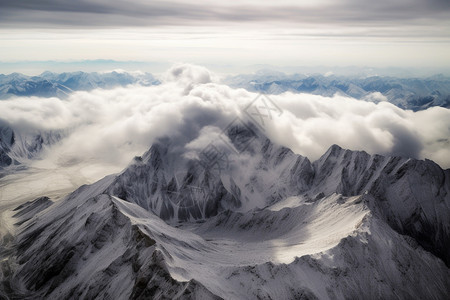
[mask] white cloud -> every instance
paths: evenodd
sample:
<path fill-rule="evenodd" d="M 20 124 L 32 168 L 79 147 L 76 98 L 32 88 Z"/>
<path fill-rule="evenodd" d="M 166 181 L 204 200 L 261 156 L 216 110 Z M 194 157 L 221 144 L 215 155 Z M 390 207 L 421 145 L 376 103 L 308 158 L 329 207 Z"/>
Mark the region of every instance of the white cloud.
<path fill-rule="evenodd" d="M 450 166 L 450 161 L 435 158 L 431 152 L 427 150 L 428 145 L 424 140 L 438 140 L 450 135 L 449 130 L 432 131 L 428 129 L 437 122 L 450 125 L 450 121 L 441 118 L 445 115 L 450 118 L 450 111 L 442 108 L 434 108 L 442 111 L 440 119 L 436 119 L 432 110 L 415 113 L 411 111 L 405 111 L 389 103 L 383 102 L 376 104 L 340 96 L 335 96 L 331 98 L 304 94 L 293 94 L 288 93 L 272 97 L 285 111 L 279 124 L 274 124 L 273 132 L 288 132 L 288 139 L 279 134 L 275 137 L 280 142 L 289 146 L 296 152 L 316 160 L 330 145 L 335 144 L 355 150 L 364 150 L 370 153 L 376 153 L 389 155 L 393 154 L 419 158 L 423 158 L 426 152 L 429 158 L 434 158 L 444 166 Z M 425 131 L 429 131 L 426 135 Z"/>
<path fill-rule="evenodd" d="M 384 101 L 388 101 L 387 97 L 382 94 L 383 93 L 378 92 L 374 92 L 364 96 L 362 99 L 363 100 L 376 103 Z"/>
<path fill-rule="evenodd" d="M 214 139 L 218 132 L 237 116 L 245 117 L 241 110 L 255 98 L 256 94 L 212 82 L 214 75 L 204 68 L 179 64 L 164 75 L 165 80 L 160 86 L 142 87 L 134 86 L 109 90 L 98 90 L 74 93 L 67 100 L 35 98 L 22 98 L 0 101 L 0 121 L 4 121 L 20 132 L 43 131 L 65 129 L 70 134 L 46 153 L 47 160 L 57 164 L 67 165 L 71 162 L 101 162 L 123 167 L 136 155 L 140 155 L 149 148 L 155 138 L 166 135 L 171 136 L 189 151 Z M 450 167 L 450 110 L 438 107 L 418 112 L 406 111 L 386 102 L 372 103 L 341 96 L 325 97 L 315 95 L 286 93 L 269 97 L 284 111 L 280 117 L 273 119 L 266 128 L 266 135 L 274 141 L 290 147 L 294 152 L 305 155 L 314 160 L 321 156 L 331 144 L 337 144 L 345 148 L 383 154 L 397 154 L 420 158 L 430 158 L 446 168 Z"/>

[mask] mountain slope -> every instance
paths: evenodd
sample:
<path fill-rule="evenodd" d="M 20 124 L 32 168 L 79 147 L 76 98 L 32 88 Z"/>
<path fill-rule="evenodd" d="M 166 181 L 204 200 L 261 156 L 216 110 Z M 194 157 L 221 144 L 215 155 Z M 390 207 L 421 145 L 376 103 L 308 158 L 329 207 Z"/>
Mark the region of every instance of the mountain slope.
<path fill-rule="evenodd" d="M 151 297 L 162 298 L 196 298 L 200 296 L 206 299 L 216 299 L 213 295 L 200 284 L 194 280 L 179 282 L 171 278 L 162 252 L 165 248 L 159 248 L 152 236 L 158 240 L 162 238 L 132 219 L 149 215 L 127 215 L 127 204 L 106 195 L 90 197 L 89 192 L 81 190 L 79 194 L 72 194 L 63 205 L 58 205 L 51 210 L 44 211 L 39 217 L 24 223 L 25 233 L 17 240 L 18 266 L 16 274 L 9 284 L 14 296 L 22 297 L 83 298 L 90 299 L 94 298 L 141 299 Z M 135 208 L 131 207 L 131 214 Z"/>
<path fill-rule="evenodd" d="M 263 298 L 290 299 L 401 298 L 443 299 L 450 294 L 450 274 L 448 252 L 450 215 L 449 170 L 443 170 L 433 162 L 394 157 L 372 156 L 364 152 L 345 150 L 334 144 L 319 160 L 312 162 L 276 144 L 245 126 L 228 130 L 222 144 L 217 144 L 216 150 L 226 156 L 225 165 L 205 164 L 203 149 L 196 156 L 186 155 L 186 148 L 167 138 L 159 140 L 142 157 L 138 157 L 120 174 L 109 176 L 89 186 L 83 186 L 61 201 L 50 205 L 42 198 L 16 209 L 18 234 L 14 241 L 13 255 L 3 261 L 5 293 L 14 297 L 139 298 L 199 298 L 252 299 Z"/>
<path fill-rule="evenodd" d="M 45 148 L 58 142 L 65 135 L 64 131 L 38 131 L 30 133 L 22 133 L 14 130 L 9 126 L 0 123 L 0 170 L 12 165 L 19 165 L 21 162 L 38 157 Z"/>
<path fill-rule="evenodd" d="M 269 209 L 245 214 L 225 212 L 207 220 L 204 224 L 186 223 L 178 229 L 165 224 L 157 217 L 138 206 L 104 194 L 92 197 L 113 181 L 110 177 L 94 185 L 85 187 L 74 193 L 66 200 L 40 213 L 33 219 L 22 224 L 18 240 L 17 270 L 9 283 L 16 296 L 75 297 L 79 298 L 106 297 L 113 295 L 117 298 L 163 297 L 205 299 L 219 297 L 231 299 L 282 298 L 330 299 L 356 297 L 363 295 L 373 299 L 398 297 L 402 298 L 419 297 L 440 299 L 448 293 L 450 271 L 443 262 L 421 248 L 413 239 L 396 233 L 367 208 L 371 196 L 347 197 L 336 195 L 311 203 L 305 202 L 278 210 Z"/>
<path fill-rule="evenodd" d="M 334 144 L 318 161 L 312 163 L 306 158 L 296 155 L 288 149 L 273 145 L 268 139 L 262 138 L 253 142 L 251 146 L 234 158 L 236 163 L 241 156 L 240 166 L 235 163 L 227 172 L 213 177 L 213 170 L 203 169 L 200 164 L 185 160 L 178 154 L 170 154 L 167 140 L 165 145 L 155 144 L 142 160 L 137 160 L 119 175 L 107 192 L 139 205 L 166 220 L 183 221 L 209 218 L 225 210 L 245 212 L 257 208 L 262 208 L 289 197 L 302 195 L 308 199 L 316 200 L 334 193 L 350 196 L 354 196 L 369 193 L 377 199 L 370 203 L 372 210 L 379 212 L 390 226 L 400 233 L 409 235 L 417 239 L 422 246 L 436 254 L 449 264 L 450 258 L 447 250 L 450 244 L 450 214 L 446 213 L 450 210 L 450 171 L 441 169 L 437 164 L 428 160 L 424 161 L 395 157 L 372 156 L 364 152 L 345 150 Z M 185 168 L 181 173 L 182 180 L 177 181 L 174 166 Z M 196 194 L 187 193 L 189 186 L 202 190 Z"/>

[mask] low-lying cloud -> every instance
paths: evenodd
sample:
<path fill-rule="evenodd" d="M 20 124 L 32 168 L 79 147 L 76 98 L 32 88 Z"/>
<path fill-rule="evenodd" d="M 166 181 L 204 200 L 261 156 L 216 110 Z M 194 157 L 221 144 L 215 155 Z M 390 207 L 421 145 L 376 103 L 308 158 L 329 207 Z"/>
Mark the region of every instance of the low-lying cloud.
<path fill-rule="evenodd" d="M 96 162 L 124 167 L 133 157 L 146 151 L 157 137 L 170 136 L 182 147 L 197 140 L 215 139 L 218 132 L 237 116 L 244 118 L 243 109 L 258 95 L 242 89 L 234 89 L 214 81 L 214 75 L 204 68 L 187 65 L 178 65 L 169 70 L 163 77 L 165 81 L 161 85 L 148 87 L 134 86 L 109 90 L 98 90 L 74 93 L 67 100 L 35 98 L 16 98 L 0 102 L 0 122 L 6 123 L 21 134 L 32 134 L 39 131 L 63 130 L 68 133 L 66 137 L 43 153 L 44 160 L 59 165 L 83 162 Z M 334 143 L 344 148 L 388 155 L 399 155 L 417 158 L 430 158 L 445 168 L 450 168 L 450 110 L 438 107 L 419 112 L 405 111 L 385 101 L 377 104 L 341 96 L 325 97 L 314 95 L 285 93 L 268 97 L 282 109 L 282 114 L 267 123 L 265 134 L 275 142 L 285 145 L 297 153 L 308 156 L 312 161 L 318 158 Z"/>

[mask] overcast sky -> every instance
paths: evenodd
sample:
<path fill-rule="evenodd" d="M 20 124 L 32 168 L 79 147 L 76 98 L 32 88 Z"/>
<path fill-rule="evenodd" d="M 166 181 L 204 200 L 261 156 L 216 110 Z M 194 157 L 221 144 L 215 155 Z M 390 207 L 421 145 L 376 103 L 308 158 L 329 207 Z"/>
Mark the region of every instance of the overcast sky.
<path fill-rule="evenodd" d="M 129 1 L 85 0 L 24 0 L 18 1 L 0 0 L 0 61 L 4 62 L 57 60 L 66 61 L 109 59 L 120 61 L 187 62 L 200 64 L 235 65 L 267 64 L 280 65 L 371 66 L 375 67 L 450 68 L 450 0 L 384 0 L 370 1 L 354 0 L 332 1 L 325 0 L 295 1 L 209 1 L 153 1 L 133 0 Z"/>

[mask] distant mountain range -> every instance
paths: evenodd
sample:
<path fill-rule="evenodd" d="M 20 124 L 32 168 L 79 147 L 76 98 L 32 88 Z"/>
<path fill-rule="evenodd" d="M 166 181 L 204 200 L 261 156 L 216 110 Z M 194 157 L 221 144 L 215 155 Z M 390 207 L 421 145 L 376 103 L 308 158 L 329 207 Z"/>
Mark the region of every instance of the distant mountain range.
<path fill-rule="evenodd" d="M 14 73 L 7 75 L 0 74 L 0 99 L 5 99 L 14 96 L 28 96 L 51 97 L 58 97 L 63 98 L 75 91 L 86 91 L 98 88 L 107 89 L 119 86 L 124 86 L 132 84 L 138 84 L 146 86 L 150 85 L 159 84 L 159 81 L 155 79 L 153 75 L 149 73 L 138 73 L 116 72 L 116 71 L 101 73 L 94 72 L 92 73 L 80 72 L 60 73 L 60 74 L 47 71 L 37 76 L 28 76 L 18 73 Z"/>
<path fill-rule="evenodd" d="M 410 109 L 416 111 L 425 109 L 435 106 L 450 108 L 450 78 L 442 75 L 438 75 L 426 78 L 402 78 L 373 76 L 369 77 L 332 76 L 316 75 L 304 75 L 300 74 L 288 75 L 280 72 L 264 71 L 260 71 L 253 74 L 240 75 L 228 77 L 223 81 L 233 87 L 245 88 L 250 91 L 261 92 L 272 94 L 278 94 L 289 91 L 295 93 L 307 93 L 325 96 L 342 95 L 364 100 L 376 102 L 382 101 L 380 96 L 384 96 L 386 100 L 403 109 Z M 378 97 L 372 93 L 380 93 Z"/>
<path fill-rule="evenodd" d="M 263 70 L 252 74 L 246 74 L 226 77 L 222 82 L 236 88 L 244 88 L 250 91 L 272 94 L 278 94 L 289 91 L 295 93 L 307 93 L 325 96 L 341 95 L 372 102 L 387 101 L 403 109 L 410 109 L 415 111 L 422 110 L 435 106 L 450 108 L 450 78 L 442 75 L 437 75 L 426 78 L 403 78 L 374 76 L 368 77 L 309 75 L 295 74 L 290 76 L 280 72 Z M 88 72 L 53 73 L 47 71 L 37 76 L 28 76 L 17 73 L 6 75 L 0 74 L 0 99 L 6 99 L 14 96 L 67 97 L 72 91 L 86 91 L 98 88 L 106 89 L 133 84 L 146 86 L 160 84 L 159 80 L 150 73 L 131 73 L 114 71 L 106 73 Z"/>

